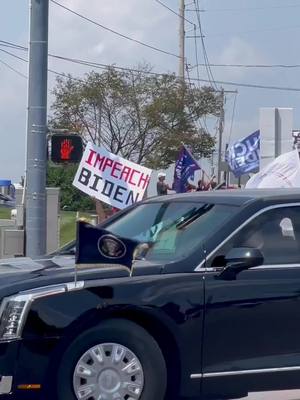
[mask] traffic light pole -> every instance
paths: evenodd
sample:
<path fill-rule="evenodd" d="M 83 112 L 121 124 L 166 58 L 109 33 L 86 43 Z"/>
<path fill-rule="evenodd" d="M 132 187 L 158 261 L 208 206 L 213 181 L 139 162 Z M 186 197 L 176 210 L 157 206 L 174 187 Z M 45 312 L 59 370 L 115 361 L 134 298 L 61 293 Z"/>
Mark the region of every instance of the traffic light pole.
<path fill-rule="evenodd" d="M 30 0 L 30 28 L 29 61 L 28 102 L 27 127 L 27 146 L 26 169 L 26 197 L 25 224 L 26 256 L 33 257 L 39 256 L 46 253 L 46 179 L 47 157 L 47 80 L 48 58 L 48 28 L 49 0 Z"/>
<path fill-rule="evenodd" d="M 219 120 L 218 134 L 218 174 L 217 179 L 219 185 L 221 182 L 221 172 L 222 152 L 223 136 L 225 117 L 225 100 L 224 89 L 221 89 L 221 95 L 222 103 L 221 112 Z"/>

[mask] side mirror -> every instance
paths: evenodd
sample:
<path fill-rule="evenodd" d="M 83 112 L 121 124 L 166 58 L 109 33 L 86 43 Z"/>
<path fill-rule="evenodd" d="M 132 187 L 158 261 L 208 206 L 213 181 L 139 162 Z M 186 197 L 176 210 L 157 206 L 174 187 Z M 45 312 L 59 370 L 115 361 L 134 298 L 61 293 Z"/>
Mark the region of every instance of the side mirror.
<path fill-rule="evenodd" d="M 219 276 L 219 279 L 232 280 L 236 279 L 237 274 L 245 270 L 259 266 L 263 264 L 264 258 L 260 250 L 255 248 L 232 248 L 225 257 L 225 261 L 226 265 L 224 269 Z"/>

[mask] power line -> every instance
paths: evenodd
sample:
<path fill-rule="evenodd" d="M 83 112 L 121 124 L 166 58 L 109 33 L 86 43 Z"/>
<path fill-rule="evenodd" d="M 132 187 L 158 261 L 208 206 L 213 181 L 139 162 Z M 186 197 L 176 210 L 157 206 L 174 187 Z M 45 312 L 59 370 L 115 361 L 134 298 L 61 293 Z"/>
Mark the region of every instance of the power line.
<path fill-rule="evenodd" d="M 0 51 L 2 51 L 2 52 L 11 56 L 19 60 L 23 61 L 28 62 L 28 60 L 16 55 L 15 54 L 10 52 L 10 51 L 5 50 L 1 48 L 0 47 Z"/>
<path fill-rule="evenodd" d="M 181 18 L 182 18 L 182 16 L 174 10 L 172 9 L 168 6 L 159 0 L 153 0 L 155 1 L 163 7 L 165 8 L 177 16 Z M 196 26 L 195 25 L 195 24 L 191 21 L 184 17 L 183 18 L 184 20 L 192 25 Z"/>
<path fill-rule="evenodd" d="M 6 44 L 4 41 L 2 44 L 0 40 L 0 44 L 3 48 L 4 47 L 11 49 L 20 50 L 24 50 L 21 48 L 17 47 L 13 45 Z"/>
<path fill-rule="evenodd" d="M 0 40 L 0 42 L 2 46 L 7 45 L 5 46 L 10 47 L 22 50 L 28 50 L 28 48 L 14 43 L 8 41 Z"/>
<path fill-rule="evenodd" d="M 231 139 L 232 133 L 234 120 L 236 107 L 237 99 L 238 92 L 237 91 L 234 95 L 234 101 L 232 115 L 230 128 L 228 142 L 229 144 Z"/>
<path fill-rule="evenodd" d="M 249 30 L 245 31 L 233 32 L 227 32 L 210 34 L 206 34 L 205 37 L 211 38 L 216 37 L 223 37 L 226 35 L 238 35 L 255 33 L 268 32 L 273 32 L 290 30 L 299 29 L 300 27 L 299 25 L 295 25 L 297 26 L 290 26 L 273 28 L 259 29 Z"/>
<path fill-rule="evenodd" d="M 75 59 L 54 55 L 49 55 L 52 57 L 66 61 L 87 66 L 90 66 L 95 68 L 106 69 L 111 67 L 117 70 L 133 72 L 138 73 L 142 72 L 140 70 L 136 69 L 112 65 L 96 63 L 83 60 Z M 223 81 L 215 80 L 215 84 L 235 86 L 240 87 L 244 87 L 260 89 L 273 90 L 285 91 L 300 92 L 300 88 L 283 87 L 262 85 L 245 83 L 240 83 L 228 81 Z M 172 73 L 160 73 L 148 71 L 144 71 L 142 73 L 150 75 L 159 76 L 172 76 L 179 78 L 175 73 L 171 74 Z M 212 83 L 207 79 L 200 79 L 191 77 L 190 80 L 196 82 Z"/>
<path fill-rule="evenodd" d="M 221 67 L 228 68 L 226 67 L 235 68 L 286 68 L 290 69 L 295 68 L 299 68 L 300 64 L 210 64 L 211 66 L 216 67 Z M 192 66 L 191 69 L 192 69 L 200 67 L 204 67 L 207 65 L 202 63 Z"/>
<path fill-rule="evenodd" d="M 196 64 L 197 74 L 197 78 L 200 79 L 199 62 L 198 52 L 197 39 L 196 30 L 196 26 L 194 26 L 194 37 L 195 53 Z"/>
<path fill-rule="evenodd" d="M 255 68 L 270 69 L 268 68 L 289 69 L 300 68 L 300 64 L 231 64 L 227 63 L 221 64 L 210 63 L 210 66 L 214 67 L 229 68 Z M 20 50 L 27 51 L 28 48 L 8 41 L 0 40 L 0 45 L 6 47 L 11 48 L 16 50 Z M 189 65 L 189 69 L 194 69 L 198 67 L 206 67 L 206 63 L 197 63 L 193 66 Z M 0 50 L 23 61 L 28 61 L 8 51 L 2 49 Z M 197 48 L 194 50 L 197 51 Z"/>
<path fill-rule="evenodd" d="M 214 82 L 223 85 L 225 85 L 241 87 L 253 88 L 257 89 L 276 90 L 283 91 L 300 92 L 300 88 L 282 87 L 274 86 L 260 85 L 256 84 L 240 83 L 228 81 L 219 81 L 217 80 Z M 205 80 L 200 80 L 203 81 Z"/>
<path fill-rule="evenodd" d="M 209 60 L 206 49 L 204 39 L 204 35 L 203 35 L 201 19 L 200 13 L 199 0 L 194 0 L 194 3 L 196 11 L 200 33 L 200 38 L 202 46 L 203 54 L 207 72 L 208 78 L 213 88 L 218 89 L 211 69 L 210 66 Z"/>
<path fill-rule="evenodd" d="M 0 52 L 1 51 L 19 60 L 23 61 L 27 63 L 28 61 L 27 59 L 20 57 L 8 51 L 4 50 L 0 48 Z M 56 75 L 66 78 L 71 77 L 64 73 L 61 73 L 57 71 L 50 69 L 48 69 L 48 71 Z M 9 45 L 9 46 L 14 49 L 27 51 L 28 49 L 25 47 L 12 44 Z M 72 77 L 71 76 L 72 80 L 83 82 L 85 81 L 83 80 L 78 78 Z M 3 42 L 1 39 L 0 41 L 0 46 L 4 46 L 3 45 L 1 42 Z M 27 76 L 22 74 L 26 79 L 28 79 L 28 77 Z M 19 71 L 14 71 L 16 72 L 20 74 L 21 74 Z M 4 63 L 4 62 L 0 60 L 0 62 Z M 13 69 L 12 67 L 9 68 Z"/>
<path fill-rule="evenodd" d="M 300 4 L 294 4 L 292 5 L 277 6 L 261 7 L 250 7 L 232 8 L 210 9 L 206 9 L 203 11 L 208 12 L 235 12 L 252 11 L 261 10 L 280 9 L 295 8 L 299 8 L 300 6 Z M 193 10 L 188 10 L 191 11 L 195 11 Z"/>
<path fill-rule="evenodd" d="M 28 79 L 28 77 L 24 74 L 21 72 L 17 70 L 13 67 L 7 63 L 0 59 L 0 63 L 4 65 L 9 69 L 11 70 L 20 76 L 26 79 Z"/>
<path fill-rule="evenodd" d="M 91 67 L 96 68 L 104 69 L 113 68 L 117 70 L 131 72 L 140 74 L 141 72 L 146 75 L 161 76 L 159 77 L 168 76 L 172 76 L 175 78 L 179 77 L 174 73 L 161 73 L 149 71 L 141 71 L 137 69 L 133 68 L 124 67 L 115 65 L 103 64 L 90 61 L 72 58 L 65 57 L 53 54 L 49 54 L 50 57 L 55 58 L 60 60 Z M 296 92 L 300 92 L 300 88 L 296 88 L 277 86 L 272 86 L 255 84 L 227 81 L 223 81 L 215 80 L 216 84 L 233 86 L 257 89 L 273 90 L 284 91 Z M 201 79 L 190 77 L 191 81 L 198 82 L 211 83 L 211 81 L 207 79 Z M 27 62 L 27 60 L 21 58 L 15 55 L 12 55 L 17 58 Z M 0 50 L 9 53 L 1 48 Z M 27 48 L 21 49 L 23 50 Z"/>
<path fill-rule="evenodd" d="M 67 7 L 60 3 L 55 0 L 51 0 L 52 3 L 79 17 L 86 21 L 114 34 L 125 39 L 156 51 L 164 54 L 178 58 L 180 58 L 178 55 L 159 48 L 148 44 L 141 41 L 137 39 L 133 38 L 114 30 L 87 17 Z"/>
<path fill-rule="evenodd" d="M 202 124 L 201 120 L 195 116 L 191 109 L 189 107 L 190 112 L 192 113 L 192 117 L 193 119 L 195 124 L 199 123 L 200 130 L 201 130 L 208 133 L 208 130 L 205 130 L 205 129 Z M 193 86 L 191 80 L 189 72 L 189 68 L 187 64 L 186 65 L 186 69 L 188 80 L 189 85 L 190 89 L 190 94 L 191 92 L 194 102 L 195 100 L 193 90 Z"/>

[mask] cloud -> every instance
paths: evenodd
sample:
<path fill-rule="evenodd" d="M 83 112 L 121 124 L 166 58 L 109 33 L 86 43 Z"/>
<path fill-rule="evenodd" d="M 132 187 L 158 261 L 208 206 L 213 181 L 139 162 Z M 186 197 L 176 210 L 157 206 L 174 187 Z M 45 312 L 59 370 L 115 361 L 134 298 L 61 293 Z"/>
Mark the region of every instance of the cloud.
<path fill-rule="evenodd" d="M 233 37 L 226 46 L 225 45 L 223 50 L 216 58 L 218 64 L 263 64 L 268 62 L 265 56 L 254 46 L 248 42 L 244 40 L 239 37 Z M 252 75 L 254 70 L 252 70 L 245 68 L 234 68 L 236 67 L 229 68 L 225 68 L 221 67 L 217 69 L 218 73 L 218 76 L 222 76 L 222 79 L 237 79 L 242 78 L 246 76 Z M 260 76 L 262 75 L 260 71 Z"/>
<path fill-rule="evenodd" d="M 152 50 L 108 32 L 51 3 L 49 25 L 49 49 L 51 53 L 69 57 L 85 59 L 100 63 L 127 66 L 135 66 L 143 61 L 150 62 L 156 71 L 178 71 L 178 59 Z M 176 54 L 178 53 L 178 18 L 153 0 L 57 0 L 68 7 L 116 31 Z M 0 136 L 2 143 L 0 147 L 0 177 L 18 177 L 23 173 L 25 153 L 27 84 L 25 80 L 3 66 L 0 66 L 0 85 L 1 89 L 0 106 Z M 262 63 L 275 62 L 280 58 L 275 51 L 273 60 L 270 48 L 250 38 L 249 41 L 236 36 L 228 40 L 225 35 L 219 38 L 213 47 L 208 35 L 206 43 L 210 61 L 216 63 Z M 237 105 L 236 118 L 237 122 L 234 126 L 232 137 L 246 134 L 257 126 L 258 109 L 260 105 L 267 106 L 274 103 L 281 104 L 285 102 L 289 105 L 298 104 L 298 96 L 291 93 L 257 91 L 241 87 Z M 297 71 L 273 72 L 269 70 L 213 67 L 215 79 L 251 83 L 276 84 L 285 85 L 288 79 L 297 86 Z M 4 20 L 16 22 L 4 25 L 3 39 L 23 44 L 27 43 L 28 14 L 27 2 L 16 0 L 2 0 Z M 59 72 L 71 73 L 78 76 L 90 71 L 87 67 L 49 58 L 49 67 Z M 188 61 L 195 66 L 194 40 L 186 39 Z M 26 65 L 2 54 L 0 58 L 26 73 Z M 216 25 L 215 16 L 210 20 L 208 12 L 204 19 L 204 30 L 212 31 Z M 50 93 L 55 83 L 55 75 L 49 73 L 49 106 L 52 98 Z M 179 3 L 174 0 L 165 0 L 165 3 L 175 10 Z M 220 28 L 224 31 L 229 23 L 220 18 Z M 205 68 L 200 68 L 200 78 L 207 79 Z M 202 62 L 202 51 L 199 43 L 199 61 Z M 232 104 L 231 102 L 226 118 L 231 115 Z M 227 120 L 225 137 L 230 124 Z M 188 19 L 195 18 L 194 14 L 190 13 Z M 195 69 L 190 74 L 196 78 Z M 229 90 L 235 87 L 223 85 Z"/>
<path fill-rule="evenodd" d="M 167 68 L 172 69 L 177 66 L 177 59 L 163 55 L 124 38 L 118 36 L 86 21 L 56 5 L 52 4 L 50 15 L 50 50 L 71 57 L 83 58 L 88 56 L 98 62 L 111 64 L 136 65 L 142 58 L 163 69 Z M 80 0 L 61 0 L 61 3 L 81 14 L 99 23 L 123 34 L 158 47 L 177 53 L 177 41 L 174 48 L 174 36 L 170 26 L 174 25 L 175 32 L 178 20 L 169 13 L 165 13 L 162 8 L 158 8 L 150 1 L 132 0 L 121 1 L 117 0 L 89 0 L 88 4 Z M 62 63 L 55 62 L 62 70 L 70 66 Z"/>
<path fill-rule="evenodd" d="M 49 51 L 59 55 L 90 60 L 101 63 L 129 66 L 135 66 L 143 60 L 149 62 L 161 71 L 176 70 L 178 62 L 176 58 L 163 55 L 106 31 L 51 3 L 49 21 Z M 178 21 L 176 17 L 152 1 L 134 0 L 58 0 L 64 5 L 100 23 L 124 34 L 161 48 L 177 53 L 177 40 L 173 40 L 177 30 Z M 25 157 L 27 81 L 2 65 L 0 69 L 0 85 L 1 89 L 0 104 L 0 136 L 2 143 L 0 147 L 0 177 L 18 179 L 24 172 Z M 7 20 L 13 20 L 15 16 L 15 9 L 20 10 L 18 22 L 11 30 L 11 24 L 7 27 L 3 39 L 26 45 L 28 41 L 28 11 L 26 7 L 19 8 L 17 4 L 20 0 L 5 0 L 4 10 Z M 49 67 L 59 72 L 71 73 L 75 75 L 82 75 L 91 69 L 78 65 L 49 58 Z M 1 54 L 1 59 L 26 74 L 27 68 L 26 64 L 18 61 L 9 56 Z M 49 73 L 49 107 L 51 103 L 51 90 L 55 82 L 55 75 Z M 25 54 L 10 50 L 17 54 L 25 57 Z"/>

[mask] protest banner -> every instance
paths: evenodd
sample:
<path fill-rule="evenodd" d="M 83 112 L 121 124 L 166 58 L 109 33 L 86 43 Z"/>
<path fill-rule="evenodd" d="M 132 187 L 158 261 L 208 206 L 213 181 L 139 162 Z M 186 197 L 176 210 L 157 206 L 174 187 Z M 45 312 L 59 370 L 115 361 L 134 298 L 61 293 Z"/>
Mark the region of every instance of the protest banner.
<path fill-rule="evenodd" d="M 260 131 L 256 131 L 247 137 L 236 142 L 227 150 L 225 158 L 231 170 L 237 178 L 250 172 L 258 171 L 259 167 L 259 163 L 260 137 Z"/>
<path fill-rule="evenodd" d="M 101 201 L 119 209 L 122 209 L 135 203 L 142 200 L 149 183 L 151 175 L 151 170 L 109 152 L 103 147 L 99 147 L 89 142 L 87 145 L 73 182 L 74 186 L 85 193 Z"/>
<path fill-rule="evenodd" d="M 293 150 L 293 151 L 283 154 L 278 157 L 272 162 L 258 173 L 250 178 L 246 185 L 246 189 L 257 188 L 287 188 L 300 187 L 300 161 L 299 157 L 298 150 Z"/>

